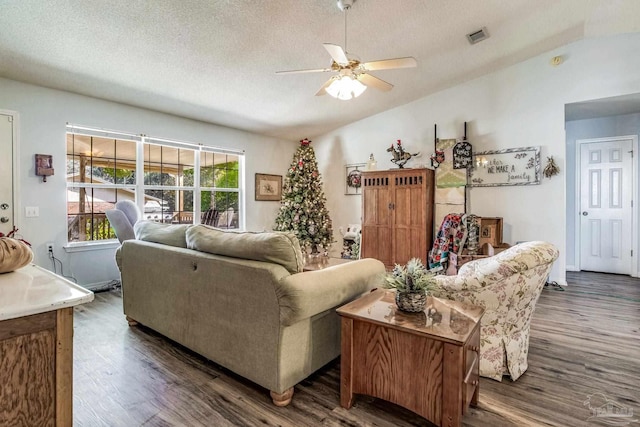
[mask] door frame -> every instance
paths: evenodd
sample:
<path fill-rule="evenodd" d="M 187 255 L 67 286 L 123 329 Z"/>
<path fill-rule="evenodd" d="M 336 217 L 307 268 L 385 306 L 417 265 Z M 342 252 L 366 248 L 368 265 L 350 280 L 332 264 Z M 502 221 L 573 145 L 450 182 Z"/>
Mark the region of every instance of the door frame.
<path fill-rule="evenodd" d="M 638 217 L 638 204 L 640 201 L 640 185 L 637 184 L 638 180 L 638 154 L 638 135 L 623 135 L 600 138 L 578 139 L 575 145 L 576 150 L 575 187 L 575 204 L 576 210 L 573 214 L 580 215 L 580 203 L 581 175 L 582 167 L 581 150 L 582 144 L 609 142 L 624 139 L 631 139 L 633 152 L 632 161 L 632 189 L 633 205 L 631 209 L 631 216 L 632 238 L 631 247 L 633 254 L 631 259 L 630 274 L 631 277 L 640 277 L 640 266 L 638 263 L 638 228 L 639 224 Z M 576 269 L 581 271 L 581 221 L 578 215 L 578 219 L 574 221 L 575 235 L 574 249 Z"/>
<path fill-rule="evenodd" d="M 20 192 L 19 168 L 19 163 L 18 159 L 20 159 L 19 150 L 19 137 L 20 139 L 19 131 L 20 127 L 19 124 L 20 120 L 18 111 L 0 109 L 0 114 L 10 116 L 12 117 L 12 135 L 13 133 L 12 149 L 13 153 L 12 164 L 13 172 L 12 170 L 13 186 L 12 193 L 13 223 L 14 227 L 19 228 L 19 224 L 21 216 L 21 206 L 19 206 L 20 200 L 19 196 Z"/>

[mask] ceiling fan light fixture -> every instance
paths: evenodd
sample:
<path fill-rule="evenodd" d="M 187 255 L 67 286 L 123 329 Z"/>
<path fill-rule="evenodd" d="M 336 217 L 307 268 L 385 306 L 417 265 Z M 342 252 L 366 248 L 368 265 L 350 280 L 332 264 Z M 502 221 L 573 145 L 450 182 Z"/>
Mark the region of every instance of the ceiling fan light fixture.
<path fill-rule="evenodd" d="M 325 90 L 328 94 L 335 98 L 342 100 L 349 100 L 359 96 L 368 88 L 355 77 L 351 76 L 337 76 L 329 86 Z"/>

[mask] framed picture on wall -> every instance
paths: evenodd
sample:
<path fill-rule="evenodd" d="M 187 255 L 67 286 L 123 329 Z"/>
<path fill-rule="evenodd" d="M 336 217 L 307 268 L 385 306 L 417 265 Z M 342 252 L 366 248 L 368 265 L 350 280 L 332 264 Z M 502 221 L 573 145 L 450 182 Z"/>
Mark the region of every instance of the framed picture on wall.
<path fill-rule="evenodd" d="M 345 195 L 356 195 L 361 194 L 362 188 L 362 171 L 365 169 L 366 163 L 357 163 L 353 164 L 349 164 L 345 165 Z"/>
<path fill-rule="evenodd" d="M 255 201 L 280 201 L 282 197 L 282 175 L 274 175 L 255 173 Z"/>

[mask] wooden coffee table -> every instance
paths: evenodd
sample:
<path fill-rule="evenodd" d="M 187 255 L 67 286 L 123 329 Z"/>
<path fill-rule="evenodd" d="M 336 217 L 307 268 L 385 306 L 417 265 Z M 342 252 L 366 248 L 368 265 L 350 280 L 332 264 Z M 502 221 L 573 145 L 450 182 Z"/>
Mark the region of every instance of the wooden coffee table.
<path fill-rule="evenodd" d="M 408 313 L 398 310 L 395 303 L 395 291 L 378 289 L 338 309 L 342 324 L 341 387 L 341 406 L 348 409 L 352 406 L 355 393 L 368 395 L 386 400 L 407 408 L 439 426 L 460 426 L 462 417 L 471 403 L 476 405 L 478 401 L 479 377 L 480 320 L 484 312 L 483 308 L 463 303 L 428 297 L 425 312 Z"/>

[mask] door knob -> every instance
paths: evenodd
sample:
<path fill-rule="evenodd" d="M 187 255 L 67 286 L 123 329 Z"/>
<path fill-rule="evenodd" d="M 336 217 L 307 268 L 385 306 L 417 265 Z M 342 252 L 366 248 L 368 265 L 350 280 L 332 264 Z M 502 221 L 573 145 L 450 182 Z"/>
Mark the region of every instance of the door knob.
<path fill-rule="evenodd" d="M 584 216 L 588 216 L 588 212 L 587 211 L 583 211 L 582 214 Z"/>
<path fill-rule="evenodd" d="M 1 204 L 0 205 L 0 209 L 5 210 L 9 208 L 9 205 L 7 203 L 3 203 Z"/>
<path fill-rule="evenodd" d="M 7 217 L 2 217 L 1 219 L 0 217 L 0 222 L 5 223 L 9 222 L 9 218 Z"/>

